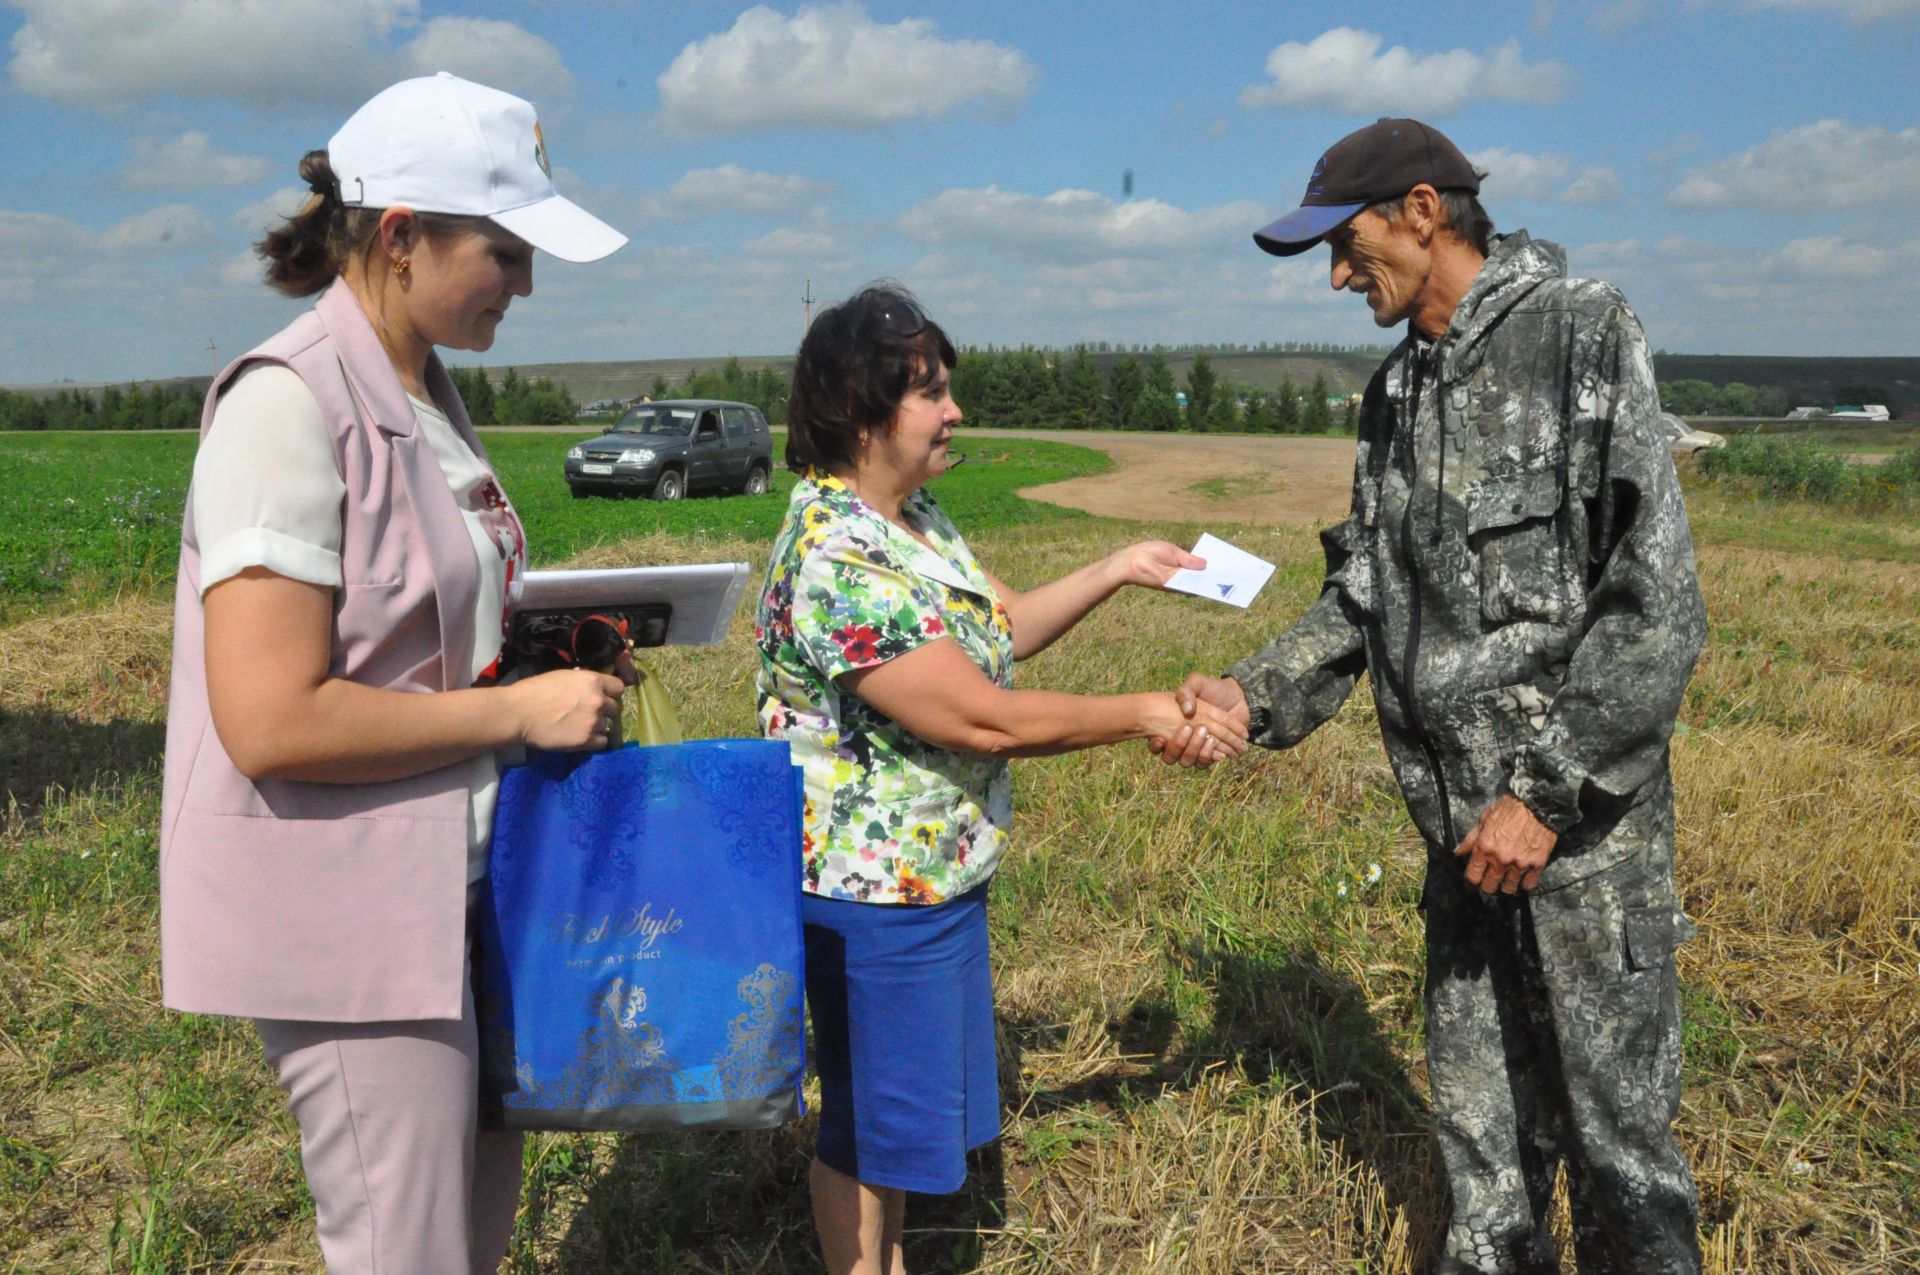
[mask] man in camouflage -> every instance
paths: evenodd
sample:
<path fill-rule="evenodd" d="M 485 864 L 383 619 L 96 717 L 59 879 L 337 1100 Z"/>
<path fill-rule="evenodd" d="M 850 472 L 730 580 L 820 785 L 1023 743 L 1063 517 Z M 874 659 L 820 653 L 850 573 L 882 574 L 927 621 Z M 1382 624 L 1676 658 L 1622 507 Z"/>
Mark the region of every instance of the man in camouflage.
<path fill-rule="evenodd" d="M 1351 515 L 1322 535 L 1328 566 L 1322 593 L 1298 623 L 1218 679 L 1196 673 L 1182 691 L 1248 714 L 1254 741 L 1275 748 L 1295 744 L 1336 712 L 1363 671 L 1369 676 L 1390 761 L 1430 856 L 1424 893 L 1428 958 L 1426 1009 L 1429 1078 L 1453 1204 L 1442 1272 L 1550 1272 L 1559 1269 L 1546 1212 L 1557 1169 L 1567 1167 L 1581 1275 L 1698 1272 L 1697 1195 L 1670 1126 L 1680 1102 L 1680 1042 L 1674 948 L 1694 931 L 1675 900 L 1668 739 L 1706 627 L 1681 492 L 1662 436 L 1650 359 L 1637 318 L 1612 286 L 1566 277 L 1562 249 L 1519 232 L 1495 238 L 1477 201 L 1478 175 L 1449 140 L 1413 120 L 1383 120 L 1342 140 L 1320 161 L 1302 208 L 1255 235 L 1276 256 L 1330 243 L 1333 287 L 1364 292 L 1379 324 L 1410 326 L 1363 395 Z M 1158 747 L 1169 761 L 1193 750 L 1186 732 Z"/>

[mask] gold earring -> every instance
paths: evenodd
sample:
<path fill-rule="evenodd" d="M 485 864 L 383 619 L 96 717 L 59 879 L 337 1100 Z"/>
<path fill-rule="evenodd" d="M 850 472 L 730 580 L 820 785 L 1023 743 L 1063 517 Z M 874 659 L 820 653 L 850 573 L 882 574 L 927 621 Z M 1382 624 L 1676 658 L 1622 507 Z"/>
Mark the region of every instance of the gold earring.
<path fill-rule="evenodd" d="M 410 270 L 410 259 L 401 258 L 394 261 L 392 266 L 394 273 L 398 276 L 405 277 Z"/>

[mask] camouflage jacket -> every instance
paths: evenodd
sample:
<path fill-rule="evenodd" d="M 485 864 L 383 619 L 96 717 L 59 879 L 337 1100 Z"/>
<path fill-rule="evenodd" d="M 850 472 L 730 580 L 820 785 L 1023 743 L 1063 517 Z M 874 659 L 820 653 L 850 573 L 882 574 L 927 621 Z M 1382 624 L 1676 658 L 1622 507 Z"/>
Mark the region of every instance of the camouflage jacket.
<path fill-rule="evenodd" d="M 1706 627 L 1685 511 L 1669 450 L 1656 428 L 1659 403 L 1641 326 L 1617 290 L 1601 282 L 1566 278 L 1563 250 L 1519 232 L 1501 237 L 1438 342 L 1412 330 L 1374 376 L 1363 398 L 1351 515 L 1322 534 L 1328 567 L 1321 595 L 1296 625 L 1230 670 L 1255 709 L 1256 742 L 1275 748 L 1295 744 L 1336 712 L 1363 671 L 1369 674 L 1390 759 L 1416 825 L 1443 862 L 1492 800 L 1510 791 L 1562 836 L 1539 888 L 1576 881 L 1651 844 L 1670 855 L 1673 817 L 1666 747 Z"/>

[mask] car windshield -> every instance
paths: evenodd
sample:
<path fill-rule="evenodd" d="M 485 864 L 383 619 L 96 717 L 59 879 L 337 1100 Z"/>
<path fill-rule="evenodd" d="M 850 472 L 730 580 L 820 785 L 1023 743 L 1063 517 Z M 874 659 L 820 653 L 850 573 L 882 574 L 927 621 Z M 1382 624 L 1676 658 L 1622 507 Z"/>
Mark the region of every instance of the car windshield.
<path fill-rule="evenodd" d="M 615 427 L 615 432 L 640 434 L 685 436 L 691 433 L 698 412 L 692 408 L 643 405 L 632 409 L 620 418 Z"/>

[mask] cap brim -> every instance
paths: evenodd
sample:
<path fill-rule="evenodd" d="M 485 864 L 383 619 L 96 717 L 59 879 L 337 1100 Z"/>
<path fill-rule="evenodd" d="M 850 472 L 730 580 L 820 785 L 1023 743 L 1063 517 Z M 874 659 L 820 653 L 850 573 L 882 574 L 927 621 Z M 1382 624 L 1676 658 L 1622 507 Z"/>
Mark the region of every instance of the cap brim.
<path fill-rule="evenodd" d="M 1253 234 L 1253 238 L 1260 248 L 1274 256 L 1295 256 L 1309 249 L 1326 235 L 1367 207 L 1365 202 L 1336 205 L 1304 205 Z"/>
<path fill-rule="evenodd" d="M 627 242 L 627 237 L 564 197 L 557 195 L 490 216 L 490 220 L 517 235 L 536 248 L 565 261 L 581 263 L 594 261 L 609 255 Z"/>

